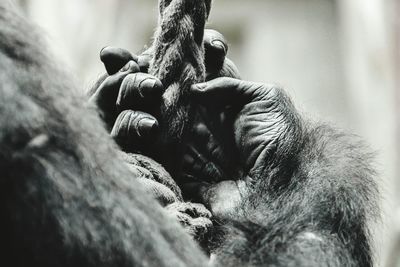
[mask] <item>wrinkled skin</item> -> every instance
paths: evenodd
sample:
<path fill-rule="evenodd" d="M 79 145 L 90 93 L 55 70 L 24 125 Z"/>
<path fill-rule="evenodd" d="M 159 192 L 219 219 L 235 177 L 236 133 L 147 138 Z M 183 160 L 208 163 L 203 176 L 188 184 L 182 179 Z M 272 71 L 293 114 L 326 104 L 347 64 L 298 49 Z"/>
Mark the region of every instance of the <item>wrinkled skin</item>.
<path fill-rule="evenodd" d="M 235 77 L 239 77 L 238 71 L 232 62 L 225 58 L 228 49 L 224 37 L 216 31 L 207 31 L 205 35 L 207 74 L 207 83 L 192 86 L 193 101 L 200 105 L 199 115 L 193 127 L 192 135 L 187 144 L 186 154 L 183 159 L 183 168 L 181 177 L 176 177 L 186 199 L 205 204 L 217 217 L 223 217 L 240 203 L 241 195 L 246 194 L 246 186 L 257 178 L 280 141 L 291 141 L 286 136 L 289 132 L 287 116 L 296 116 L 283 91 L 270 85 L 243 81 L 233 78 L 215 78 L 223 75 Z M 157 108 L 160 104 L 163 86 L 157 78 L 146 73 L 148 56 L 134 56 L 125 50 L 117 48 L 104 48 L 101 53 L 101 58 L 111 75 L 103 81 L 91 98 L 100 108 L 108 128 L 112 129 L 111 134 L 123 149 L 129 151 L 139 151 L 150 155 L 154 148 L 149 149 L 157 134 L 159 112 Z M 116 72 L 118 62 L 125 65 L 120 71 Z"/>
<path fill-rule="evenodd" d="M 280 142 L 290 142 L 288 121 L 293 124 L 296 113 L 282 89 L 270 85 L 243 81 L 229 77 L 216 78 L 220 76 L 240 77 L 236 68 L 230 60 L 225 58 L 228 48 L 224 37 L 216 31 L 208 30 L 205 35 L 207 83 L 192 85 L 193 103 L 200 104 L 198 117 L 193 126 L 192 136 L 187 143 L 186 154 L 183 159 L 183 169 L 180 177 L 175 177 L 183 191 L 184 197 L 192 201 L 203 203 L 218 217 L 224 217 L 240 203 L 241 195 L 246 194 L 247 185 L 260 176 L 268 159 L 272 157 Z M 110 75 L 104 80 L 89 99 L 97 104 L 111 134 L 124 151 L 139 151 L 150 156 L 158 151 L 152 145 L 157 135 L 159 111 L 163 86 L 157 78 L 146 73 L 150 57 L 146 54 L 139 56 L 132 55 L 124 49 L 107 47 L 101 51 L 101 58 Z M 123 67 L 117 72 L 119 66 Z"/>
<path fill-rule="evenodd" d="M 136 165 L 146 165 L 143 167 L 151 167 L 155 165 L 140 162 L 153 162 L 150 158 L 136 154 L 131 154 L 136 152 L 153 157 L 157 157 L 157 148 L 154 144 L 158 134 L 160 110 L 161 99 L 164 87 L 157 78 L 146 73 L 149 65 L 150 56 L 146 52 L 138 57 L 123 49 L 111 47 L 106 47 L 100 53 L 100 57 L 104 64 L 107 71 L 91 89 L 88 93 L 90 102 L 94 103 L 99 109 L 100 114 L 112 136 L 124 151 L 129 152 L 125 157 L 129 163 Z M 177 219 L 186 227 L 189 233 L 199 239 L 206 235 L 212 225 L 210 219 L 212 214 L 201 204 L 195 204 L 182 202 L 182 196 L 179 187 L 173 182 L 168 174 L 163 173 L 154 179 L 140 179 L 143 187 L 155 197 L 170 213 L 175 214 Z M 212 30 L 207 30 L 205 36 L 205 45 L 208 77 L 215 77 L 220 72 L 233 76 L 238 76 L 236 68 L 225 56 L 227 51 L 226 42 L 221 34 Z"/>
<path fill-rule="evenodd" d="M 265 84 L 243 81 L 231 78 L 218 78 L 205 83 L 192 86 L 193 99 L 202 105 L 215 111 L 220 111 L 223 115 L 219 123 L 215 123 L 211 129 L 199 124 L 195 129 L 200 144 L 197 146 L 203 156 L 190 160 L 192 166 L 200 165 L 205 163 L 195 163 L 199 161 L 206 160 L 222 173 L 221 181 L 216 183 L 208 178 L 208 182 L 188 183 L 188 189 L 191 194 L 199 197 L 201 203 L 205 203 L 213 213 L 223 217 L 240 203 L 242 195 L 247 193 L 247 187 L 261 178 L 265 176 L 266 166 L 273 163 L 274 159 L 284 150 L 292 145 L 290 135 L 295 134 L 292 130 L 296 128 L 297 115 L 285 94 L 280 88 Z M 207 177 L 208 168 L 193 169 L 193 177 Z M 233 174 L 232 173 L 232 166 L 236 166 Z M 200 138 L 201 134 L 207 138 Z M 232 152 L 237 158 L 231 156 Z M 229 177 L 229 172 L 234 176 Z M 186 192 L 185 185 L 183 191 Z"/>
<path fill-rule="evenodd" d="M 198 106 L 192 138 L 188 140 L 181 177 L 174 177 L 179 186 L 158 163 L 146 156 L 157 151 L 152 141 L 157 134 L 157 97 L 149 97 L 157 86 L 145 84 L 146 71 L 145 56 L 136 57 L 120 49 L 103 49 L 102 59 L 109 74 L 99 81 L 91 92 L 91 102 L 97 104 L 109 132 L 105 131 L 93 105 L 88 105 L 65 73 L 62 64 L 54 63 L 38 33 L 24 19 L 0 2 L 0 45 L 1 112 L 1 138 L 2 208 L 4 217 L 1 221 L 3 259 L 15 266 L 167 266 L 207 266 L 209 262 L 195 243 L 171 215 L 181 222 L 191 235 L 201 239 L 207 232 L 210 214 L 203 205 L 182 202 L 181 186 L 186 198 L 205 203 L 212 212 L 214 222 L 222 225 L 222 231 L 212 232 L 211 266 L 374 266 L 369 231 L 370 222 L 379 214 L 377 188 L 369 151 L 360 140 L 326 125 L 313 123 L 299 116 L 282 90 L 273 87 L 223 78 L 192 88 L 193 103 Z M 234 67 L 225 58 L 226 48 L 222 43 L 216 51 L 222 54 L 222 68 L 218 73 L 209 68 L 209 79 L 236 74 Z M 119 144 L 120 149 L 110 140 L 110 131 Z M 265 139 L 258 139 L 254 129 L 258 129 Z M 118 72 L 130 59 L 133 64 Z M 208 56 L 209 61 L 219 57 Z"/>
<path fill-rule="evenodd" d="M 326 125 L 311 123 L 300 116 L 284 91 L 276 86 L 239 80 L 238 71 L 232 62 L 226 58 L 227 44 L 220 35 L 209 38 L 206 34 L 205 42 L 206 52 L 210 55 L 214 48 L 220 56 L 206 56 L 208 74 L 206 82 L 191 86 L 191 100 L 197 108 L 191 134 L 185 141 L 186 152 L 182 158 L 181 172 L 173 178 L 186 201 L 203 204 L 211 213 L 214 226 L 205 247 L 214 255 L 218 264 L 225 266 L 259 265 L 286 266 L 372 266 L 372 256 L 367 223 L 377 216 L 378 210 L 375 199 L 377 191 L 368 151 L 360 141 Z M 140 88 L 145 86 L 136 80 L 127 87 L 115 82 L 117 91 L 124 92 L 123 98 L 130 101 L 115 101 L 116 97 L 105 101 L 116 111 L 113 116 L 124 116 L 125 111 L 118 113 L 115 103 L 142 103 L 141 113 L 131 117 L 134 123 L 122 123 L 128 119 L 117 120 L 109 126 L 113 135 L 123 150 L 140 152 L 156 159 L 158 150 L 150 141 L 157 137 L 158 99 L 147 102 L 145 92 Z M 138 121 L 142 116 L 152 121 L 148 125 L 150 135 L 138 134 L 143 128 Z M 188 220 L 182 215 L 182 209 L 174 208 L 168 212 L 180 212 L 176 217 L 187 228 Z M 163 91 L 163 87 L 154 77 L 141 73 L 136 75 L 152 80 L 155 87 Z M 201 219 L 191 225 L 190 233 L 198 233 L 196 225 Z M 120 59 L 124 53 L 118 52 L 113 56 Z M 214 62 L 211 68 L 209 62 Z"/>

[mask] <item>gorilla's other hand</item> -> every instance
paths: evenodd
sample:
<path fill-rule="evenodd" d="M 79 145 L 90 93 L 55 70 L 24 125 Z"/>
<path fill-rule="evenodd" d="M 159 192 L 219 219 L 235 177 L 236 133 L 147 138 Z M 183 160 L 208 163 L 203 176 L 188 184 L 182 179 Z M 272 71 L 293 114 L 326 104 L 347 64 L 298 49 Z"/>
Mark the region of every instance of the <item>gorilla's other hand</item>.
<path fill-rule="evenodd" d="M 218 122 L 200 122 L 194 128 L 193 133 L 196 143 L 188 145 L 188 151 L 184 159 L 185 173 L 187 180 L 183 180 L 183 192 L 186 197 L 205 203 L 214 213 L 221 215 L 235 207 L 240 202 L 241 194 L 246 192 L 246 188 L 259 179 L 266 176 L 265 172 L 269 170 L 268 166 L 280 164 L 293 154 L 296 149 L 296 137 L 301 131 L 297 112 L 283 90 L 275 86 L 229 78 L 220 78 L 192 86 L 192 97 L 206 109 L 221 114 Z"/>

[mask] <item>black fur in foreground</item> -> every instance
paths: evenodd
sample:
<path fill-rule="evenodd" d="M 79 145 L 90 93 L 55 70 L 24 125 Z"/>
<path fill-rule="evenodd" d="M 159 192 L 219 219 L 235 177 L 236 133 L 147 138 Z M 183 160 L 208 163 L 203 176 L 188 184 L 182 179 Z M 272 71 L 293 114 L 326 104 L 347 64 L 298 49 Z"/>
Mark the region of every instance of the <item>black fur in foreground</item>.
<path fill-rule="evenodd" d="M 46 47 L 35 29 L 2 2 L 0 8 L 0 191 L 2 219 L 0 223 L 1 235 L 1 257 L 15 266 L 206 266 L 207 259 L 193 241 L 174 220 L 163 211 L 158 203 L 144 192 L 136 180 L 143 174 L 134 168 L 128 169 L 114 144 L 110 139 L 94 109 L 87 107 L 86 99 L 75 89 L 69 78 L 45 51 Z M 377 191 L 373 172 L 370 167 L 370 156 L 359 141 L 325 126 L 316 126 L 303 120 L 294 109 L 288 108 L 291 128 L 280 136 L 286 141 L 276 147 L 275 156 L 265 163 L 264 168 L 257 173 L 248 196 L 231 219 L 224 222 L 225 234 L 215 247 L 215 263 L 224 266 L 260 265 L 275 266 L 371 266 L 373 261 L 368 226 L 378 213 L 376 202 Z M 277 101 L 289 101 L 282 90 L 275 90 Z"/>
<path fill-rule="evenodd" d="M 11 266 L 202 266 L 207 260 L 192 240 L 175 221 L 162 210 L 158 203 L 142 190 L 135 179 L 142 175 L 139 170 L 128 169 L 106 131 L 94 109 L 87 108 L 86 100 L 71 83 L 71 78 L 63 73 L 62 66 L 57 64 L 46 51 L 47 47 L 41 40 L 40 34 L 18 14 L 2 1 L 0 6 L 0 196 L 2 217 L 0 221 L 1 237 L 1 258 Z"/>

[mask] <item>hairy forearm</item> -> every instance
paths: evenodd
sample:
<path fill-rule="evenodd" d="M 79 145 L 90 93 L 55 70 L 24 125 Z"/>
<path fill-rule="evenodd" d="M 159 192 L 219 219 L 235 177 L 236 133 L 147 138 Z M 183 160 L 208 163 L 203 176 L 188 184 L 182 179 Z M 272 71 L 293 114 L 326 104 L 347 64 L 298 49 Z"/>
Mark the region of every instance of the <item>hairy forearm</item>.
<path fill-rule="evenodd" d="M 309 266 L 313 261 L 320 266 L 342 266 L 350 263 L 350 266 L 370 266 L 372 262 L 368 227 L 368 223 L 378 215 L 377 198 L 378 193 L 371 162 L 371 155 L 362 142 L 353 136 L 347 135 L 324 125 L 316 125 L 302 121 L 301 133 L 296 133 L 297 145 L 292 147 L 292 151 L 288 150 L 289 146 L 281 152 L 281 161 L 274 161 L 274 165 L 267 167 L 263 177 L 252 183 L 250 189 L 240 208 L 242 216 L 229 224 L 225 247 L 231 247 L 232 251 L 249 249 L 249 244 L 254 244 L 245 261 L 260 264 L 264 262 L 273 262 L 278 266 Z M 228 250 L 224 249 L 223 259 L 230 259 L 233 255 L 226 255 Z M 285 151 L 289 156 L 284 156 Z M 311 259 L 311 255 L 316 259 Z"/>

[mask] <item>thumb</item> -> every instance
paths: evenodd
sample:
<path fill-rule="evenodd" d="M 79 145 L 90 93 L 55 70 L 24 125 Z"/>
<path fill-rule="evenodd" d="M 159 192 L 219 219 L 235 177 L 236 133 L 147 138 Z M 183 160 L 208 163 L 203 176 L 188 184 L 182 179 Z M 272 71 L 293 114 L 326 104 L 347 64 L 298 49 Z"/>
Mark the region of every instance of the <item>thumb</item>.
<path fill-rule="evenodd" d="M 266 86 L 264 84 L 245 81 L 240 80 L 232 78 L 222 77 L 224 78 L 218 78 L 204 83 L 196 84 L 191 87 L 192 98 L 199 103 L 206 106 L 223 107 L 228 106 L 243 105 L 251 102 L 259 97 L 265 93 Z"/>
<path fill-rule="evenodd" d="M 205 59 L 205 63 L 207 72 L 213 75 L 217 75 L 223 67 L 228 48 L 227 42 L 222 34 L 214 30 L 206 29 L 204 35 Z"/>
<path fill-rule="evenodd" d="M 107 46 L 109 47 L 104 47 L 100 52 L 100 58 L 101 60 L 104 64 L 108 74 L 112 75 L 116 73 L 130 61 L 132 60 L 136 62 L 138 62 L 138 57 L 134 55 L 133 55 L 128 51 L 124 49 L 120 48 L 113 47 Z"/>
<path fill-rule="evenodd" d="M 130 110 L 125 110 L 120 113 L 116 120 L 113 128 L 111 132 L 111 136 L 121 148 L 125 151 L 135 151 L 144 149 L 150 143 L 154 142 L 158 131 L 158 123 L 156 119 L 149 114 L 142 112 Z"/>

